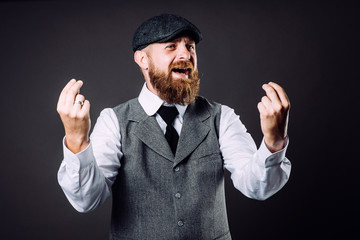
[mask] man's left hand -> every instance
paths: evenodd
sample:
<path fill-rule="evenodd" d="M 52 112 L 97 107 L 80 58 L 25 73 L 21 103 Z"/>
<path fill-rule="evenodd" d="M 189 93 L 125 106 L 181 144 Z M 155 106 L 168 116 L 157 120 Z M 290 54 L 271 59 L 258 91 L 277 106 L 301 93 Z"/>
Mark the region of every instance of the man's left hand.
<path fill-rule="evenodd" d="M 289 117 L 290 103 L 288 98 L 285 92 L 282 87 L 275 83 L 271 82 L 262 86 L 266 93 L 266 96 L 262 97 L 261 102 L 258 103 L 258 109 L 260 114 L 261 126 L 262 131 L 264 135 L 264 140 L 267 147 L 271 152 L 275 152 L 280 150 L 284 148 L 286 142 L 287 136 L 288 121 Z"/>

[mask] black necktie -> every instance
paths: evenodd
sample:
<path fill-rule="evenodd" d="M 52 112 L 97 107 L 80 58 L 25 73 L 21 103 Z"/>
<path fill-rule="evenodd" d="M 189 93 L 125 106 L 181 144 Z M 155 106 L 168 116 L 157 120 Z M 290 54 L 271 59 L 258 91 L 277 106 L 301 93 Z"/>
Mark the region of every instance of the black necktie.
<path fill-rule="evenodd" d="M 161 106 L 159 110 L 158 109 L 158 114 L 160 114 L 161 118 L 165 121 L 167 125 L 166 130 L 165 137 L 168 142 L 173 153 L 175 154 L 179 137 L 178 134 L 172 124 L 175 118 L 178 114 L 178 109 L 177 111 L 176 107 L 171 107 Z"/>

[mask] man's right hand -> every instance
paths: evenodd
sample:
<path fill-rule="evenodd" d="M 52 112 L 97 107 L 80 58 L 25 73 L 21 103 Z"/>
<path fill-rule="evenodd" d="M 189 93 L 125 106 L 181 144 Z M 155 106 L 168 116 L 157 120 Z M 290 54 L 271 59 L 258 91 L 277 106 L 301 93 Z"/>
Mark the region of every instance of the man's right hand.
<path fill-rule="evenodd" d="M 69 150 L 76 154 L 80 152 L 86 148 L 89 144 L 90 120 L 90 104 L 88 100 L 85 100 L 85 97 L 79 93 L 82 86 L 84 82 L 73 79 L 68 82 L 68 83 L 64 88 L 61 93 L 57 105 L 57 110 L 63 123 L 65 131 L 65 135 L 66 145 Z"/>

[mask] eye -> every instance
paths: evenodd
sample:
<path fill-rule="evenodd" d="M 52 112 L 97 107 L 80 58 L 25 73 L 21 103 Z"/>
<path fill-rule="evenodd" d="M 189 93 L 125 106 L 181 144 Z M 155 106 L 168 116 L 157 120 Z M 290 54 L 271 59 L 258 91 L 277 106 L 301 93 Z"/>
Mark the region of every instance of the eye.
<path fill-rule="evenodd" d="M 166 46 L 166 49 L 171 49 L 169 50 L 175 49 L 175 44 L 170 44 Z"/>
<path fill-rule="evenodd" d="M 196 49 L 194 48 L 196 47 L 192 44 L 189 44 L 186 46 L 189 51 L 192 50 Z"/>

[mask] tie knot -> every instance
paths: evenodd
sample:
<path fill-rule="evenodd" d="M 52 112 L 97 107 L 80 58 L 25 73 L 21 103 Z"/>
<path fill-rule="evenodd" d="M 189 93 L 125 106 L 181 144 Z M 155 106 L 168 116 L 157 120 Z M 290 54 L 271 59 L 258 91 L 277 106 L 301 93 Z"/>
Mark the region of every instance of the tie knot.
<path fill-rule="evenodd" d="M 171 125 L 175 118 L 178 114 L 178 110 L 173 106 L 174 107 L 161 106 L 158 111 L 158 114 L 160 114 L 161 118 L 165 121 L 167 125 Z"/>

